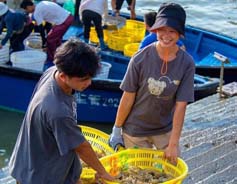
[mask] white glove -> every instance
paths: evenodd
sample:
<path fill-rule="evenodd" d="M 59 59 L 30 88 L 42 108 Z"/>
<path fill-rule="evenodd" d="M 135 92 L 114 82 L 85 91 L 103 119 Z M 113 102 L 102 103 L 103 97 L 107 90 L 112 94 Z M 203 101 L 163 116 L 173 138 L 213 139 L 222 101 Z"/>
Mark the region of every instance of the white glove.
<path fill-rule="evenodd" d="M 116 127 L 115 124 L 112 130 L 112 134 L 111 132 L 109 140 L 109 144 L 116 152 L 120 146 L 123 146 L 124 148 L 124 143 L 122 135 L 122 128 L 120 127 Z"/>

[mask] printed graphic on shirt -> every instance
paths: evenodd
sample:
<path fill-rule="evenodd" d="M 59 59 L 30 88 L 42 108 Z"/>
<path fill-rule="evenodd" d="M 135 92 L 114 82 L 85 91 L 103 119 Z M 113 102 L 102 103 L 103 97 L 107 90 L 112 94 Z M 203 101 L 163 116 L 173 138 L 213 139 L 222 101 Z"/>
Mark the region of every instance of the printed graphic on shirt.
<path fill-rule="evenodd" d="M 73 115 L 77 121 L 77 105 L 76 101 L 73 101 L 72 104 L 73 111 Z"/>
<path fill-rule="evenodd" d="M 148 89 L 150 93 L 151 94 L 157 96 L 157 98 L 161 98 L 165 97 L 166 98 L 173 95 L 172 94 L 171 91 L 176 90 L 178 85 L 180 84 L 180 81 L 178 80 L 172 80 L 168 77 L 166 76 L 162 76 L 157 80 L 152 77 L 148 78 L 147 83 L 148 81 Z"/>

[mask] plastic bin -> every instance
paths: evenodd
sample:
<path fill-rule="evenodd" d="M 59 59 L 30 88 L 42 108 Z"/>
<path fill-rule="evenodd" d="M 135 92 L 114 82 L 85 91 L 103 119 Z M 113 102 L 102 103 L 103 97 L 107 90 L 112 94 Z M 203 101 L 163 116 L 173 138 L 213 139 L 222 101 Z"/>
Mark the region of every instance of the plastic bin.
<path fill-rule="evenodd" d="M 106 154 L 106 155 L 110 155 L 111 154 L 116 152 L 108 145 L 109 135 L 105 133 L 104 132 L 94 128 L 85 126 L 80 126 L 83 134 L 90 143 L 95 151 L 99 151 L 103 150 Z"/>
<path fill-rule="evenodd" d="M 135 42 L 139 42 L 144 38 L 146 30 L 144 22 L 139 21 L 135 20 L 128 19 L 126 22 L 126 24 L 125 28 L 128 32 L 132 32 L 135 38 Z"/>
<path fill-rule="evenodd" d="M 4 64 L 9 61 L 10 57 L 9 52 L 9 45 L 7 44 L 3 46 L 0 50 L 0 64 Z"/>
<path fill-rule="evenodd" d="M 9 61 L 10 57 L 9 50 L 9 40 L 0 50 L 0 64 L 4 64 Z M 0 43 L 1 41 L 1 40 L 5 38 L 6 34 L 6 32 L 2 32 L 2 34 L 0 34 Z M 4 30 L 5 31 L 6 31 L 5 27 Z"/>
<path fill-rule="evenodd" d="M 138 51 L 140 43 L 129 43 L 131 44 L 126 44 L 124 47 L 124 55 L 130 57 L 131 57 Z"/>
<path fill-rule="evenodd" d="M 101 61 L 100 63 L 100 67 L 97 74 L 96 74 L 95 78 L 103 79 L 107 79 L 108 78 L 110 69 L 112 66 L 110 63 Z"/>
<path fill-rule="evenodd" d="M 184 161 L 178 157 L 178 161 L 176 166 L 173 165 L 163 159 L 163 154 L 165 154 L 161 151 L 154 150 L 150 149 L 126 149 L 126 150 L 115 153 L 109 156 L 104 157 L 100 159 L 100 160 L 107 171 L 113 175 L 115 175 L 119 174 L 121 168 L 125 169 L 129 167 L 130 166 L 135 166 L 139 167 L 143 169 L 154 169 L 162 173 L 163 172 L 173 177 L 174 179 L 169 180 L 165 182 L 162 183 L 165 184 L 181 184 L 184 179 L 187 175 L 188 171 L 188 167 Z M 112 182 L 106 181 L 107 184 L 118 184 L 118 182 Z"/>
<path fill-rule="evenodd" d="M 42 52 L 44 51 L 32 50 L 23 50 L 25 51 L 21 51 L 13 52 L 10 56 L 10 60 L 12 63 L 13 67 L 38 71 L 43 71 L 45 60 L 46 62 L 47 57 L 46 53 Z"/>
<path fill-rule="evenodd" d="M 83 134 L 90 144 L 91 144 L 94 151 L 99 151 L 103 150 L 106 155 L 110 155 L 116 152 L 108 145 L 109 135 L 105 133 L 104 132 L 94 128 L 85 126 L 80 126 Z M 83 182 L 83 184 L 86 184 L 93 183 L 95 179 L 95 173 L 97 172 L 90 168 L 83 168 L 81 176 L 81 178 Z"/>
<path fill-rule="evenodd" d="M 39 33 L 33 33 L 27 37 L 23 42 L 25 47 L 25 50 L 41 50 L 42 52 L 42 39 Z"/>
<path fill-rule="evenodd" d="M 89 37 L 90 42 L 97 44 L 99 43 L 99 38 L 98 40 L 97 34 L 95 28 L 96 27 L 91 27 L 90 34 L 90 39 Z M 106 43 L 108 38 L 109 32 L 109 31 L 104 29 L 103 31 L 104 37 L 104 42 Z"/>
<path fill-rule="evenodd" d="M 124 51 L 124 47 L 126 44 L 134 42 L 134 37 L 132 33 L 131 32 L 127 32 L 122 30 L 119 30 L 115 32 L 112 32 L 109 36 L 107 41 L 108 47 L 114 50 L 123 52 Z"/>

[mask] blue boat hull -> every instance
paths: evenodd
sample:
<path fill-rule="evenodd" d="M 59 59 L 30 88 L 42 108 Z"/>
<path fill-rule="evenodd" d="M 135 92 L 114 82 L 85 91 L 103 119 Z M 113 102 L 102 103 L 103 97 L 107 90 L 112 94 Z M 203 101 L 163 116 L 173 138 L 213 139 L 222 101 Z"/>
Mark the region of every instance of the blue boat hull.
<path fill-rule="evenodd" d="M 229 83 L 235 81 L 237 77 L 236 72 L 237 74 L 237 39 L 229 37 L 225 35 L 211 31 L 187 25 L 185 28 L 185 38 L 182 40 L 186 48 L 187 52 L 191 54 L 194 59 L 196 67 L 196 73 L 201 75 L 219 78 L 220 72 L 221 62 L 214 57 L 214 51 L 228 58 L 231 64 L 225 64 L 225 72 L 224 79 L 225 83 Z M 127 65 L 130 59 L 129 57 L 124 56 L 123 52 L 113 51 L 112 49 L 108 49 L 100 52 L 101 58 L 106 61 L 119 63 L 125 65 Z M 72 27 L 65 35 L 65 41 L 70 35 L 79 37 L 83 40 L 83 30 L 80 26 L 78 27 Z M 143 17 L 139 16 L 138 15 L 137 20 L 139 21 L 143 21 Z M 123 17 L 129 18 L 129 14 L 122 14 Z"/>
<path fill-rule="evenodd" d="M 80 93 L 78 91 L 76 94 L 78 109 L 77 113 L 79 122 L 91 122 L 110 123 L 114 122 L 117 110 L 122 93 L 119 87 L 122 78 L 126 69 L 126 65 L 123 69 L 120 65 L 119 70 L 113 69 L 113 66 L 119 66 L 119 64 L 111 62 L 112 66 L 112 69 L 110 73 L 109 78 L 114 78 L 120 76 L 121 79 L 93 79 L 92 84 L 88 89 Z M 2 87 L 0 91 L 0 107 L 18 111 L 25 112 L 30 101 L 31 96 L 34 88 L 37 82 L 41 75 L 41 73 L 14 68 L 10 66 L 4 65 L 0 65 L 0 83 Z M 195 75 L 195 96 L 196 100 L 204 97 L 211 94 L 215 93 L 217 87 L 219 83 L 219 79 L 212 79 Z"/>
<path fill-rule="evenodd" d="M 189 26 L 186 26 L 186 36 L 183 41 L 186 48 L 188 52 L 193 56 L 195 63 L 196 69 L 196 73 L 201 75 L 213 77 L 218 78 L 220 77 L 220 72 L 221 62 L 214 57 L 214 52 L 217 52 L 225 56 L 230 60 L 230 64 L 225 64 L 224 75 L 224 79 L 225 83 L 229 83 L 237 80 L 237 40 L 221 35 L 217 33 L 210 32 Z M 122 52 L 119 52 L 108 49 L 100 52 L 102 60 L 118 63 L 125 65 L 127 65 L 130 59 L 129 57 L 124 56 Z"/>
<path fill-rule="evenodd" d="M 232 38 L 222 34 L 187 25 L 185 28 L 185 38 L 181 40 L 183 41 L 186 48 L 187 52 L 191 54 L 194 59 L 196 67 L 196 73 L 201 75 L 219 78 L 221 62 L 214 57 L 214 51 L 228 58 L 231 64 L 225 64 L 225 72 L 224 79 L 225 83 L 236 81 L 237 75 L 236 76 L 237 70 L 237 39 Z M 102 60 L 122 63 L 126 65 L 129 62 L 130 58 L 123 55 L 123 52 L 119 52 L 111 50 L 112 49 L 108 49 L 100 52 Z M 138 15 L 137 20 L 139 21 L 143 21 L 143 17 L 139 16 Z M 127 18 L 130 16 L 127 14 L 123 14 L 121 15 Z M 78 35 L 83 39 L 82 35 Z"/>

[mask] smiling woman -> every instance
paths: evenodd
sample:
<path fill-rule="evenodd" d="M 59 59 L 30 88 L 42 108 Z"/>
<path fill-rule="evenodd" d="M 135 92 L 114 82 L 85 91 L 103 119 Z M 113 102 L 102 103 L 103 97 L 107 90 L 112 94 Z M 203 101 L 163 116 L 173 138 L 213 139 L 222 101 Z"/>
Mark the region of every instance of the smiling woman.
<path fill-rule="evenodd" d="M 164 156 L 174 163 L 179 155 L 179 139 L 181 134 L 186 107 L 187 103 L 194 101 L 194 86 L 193 88 L 194 79 L 195 65 L 193 60 L 187 52 L 179 48 L 176 43 L 180 36 L 184 34 L 186 14 L 182 6 L 175 3 L 162 3 L 157 14 L 155 24 L 151 27 L 151 31 L 155 32 L 159 37 L 159 41 L 149 45 L 138 52 L 130 59 L 128 68 L 120 86 L 123 92 L 118 109 L 115 122 L 109 142 L 112 147 L 116 150 L 118 145 L 123 145 L 127 148 L 136 147 L 155 148 L 158 150 L 164 150 Z"/>

